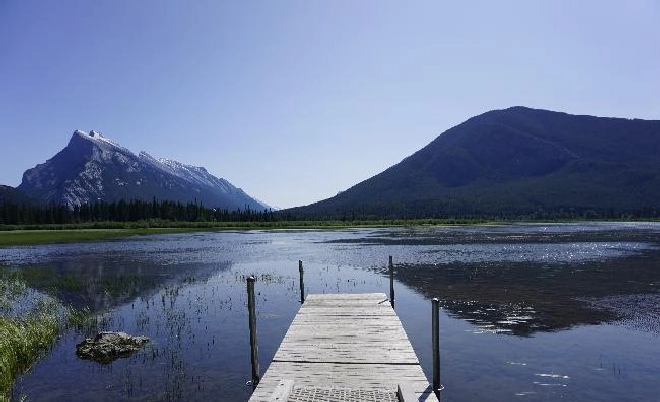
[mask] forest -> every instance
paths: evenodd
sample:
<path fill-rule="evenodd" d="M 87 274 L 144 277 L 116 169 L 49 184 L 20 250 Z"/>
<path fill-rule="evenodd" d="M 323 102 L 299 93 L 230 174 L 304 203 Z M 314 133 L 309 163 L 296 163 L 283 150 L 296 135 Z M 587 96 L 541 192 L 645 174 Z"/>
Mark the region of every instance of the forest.
<path fill-rule="evenodd" d="M 15 203 L 7 199 L 3 200 L 0 209 L 0 225 L 58 225 L 97 222 L 125 222 L 152 221 L 187 222 L 261 222 L 272 221 L 276 219 L 275 212 L 271 210 L 257 211 L 247 208 L 231 211 L 224 209 L 205 208 L 203 204 L 195 202 L 185 204 L 176 201 L 158 200 L 154 198 L 151 202 L 138 199 L 116 201 L 111 203 L 101 202 L 90 204 L 85 204 L 71 208 L 63 205 L 36 205 L 25 203 Z M 282 218 L 280 213 L 277 218 Z"/>
<path fill-rule="evenodd" d="M 71 208 L 63 205 L 47 205 L 14 202 L 8 199 L 0 200 L 0 229 L 56 225 L 73 225 L 111 223 L 139 223 L 138 226 L 151 227 L 186 227 L 196 223 L 272 223 L 315 222 L 322 226 L 326 223 L 340 223 L 362 225 L 371 223 L 378 224 L 472 223 L 490 221 L 559 221 L 582 220 L 654 220 L 660 218 L 657 208 L 644 208 L 636 210 L 620 211 L 612 209 L 572 208 L 568 207 L 552 210 L 521 211 L 509 207 L 495 213 L 470 209 L 449 208 L 446 202 L 428 203 L 407 208 L 401 205 L 377 204 L 366 206 L 320 211 L 306 211 L 300 208 L 279 211 L 267 210 L 254 210 L 248 207 L 231 211 L 227 209 L 209 208 L 196 201 L 185 204 L 177 201 L 154 199 L 150 201 L 135 199 L 85 204 Z"/>

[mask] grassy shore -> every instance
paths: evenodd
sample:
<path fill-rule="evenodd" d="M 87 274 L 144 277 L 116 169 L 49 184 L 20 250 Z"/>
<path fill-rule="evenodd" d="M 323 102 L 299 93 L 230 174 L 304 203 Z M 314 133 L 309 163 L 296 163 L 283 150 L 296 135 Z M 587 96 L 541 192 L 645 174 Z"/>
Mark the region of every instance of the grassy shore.
<path fill-rule="evenodd" d="M 48 230 L 41 229 L 35 230 L 24 230 L 0 231 L 0 247 L 8 247 L 24 245 L 49 244 L 60 243 L 72 243 L 113 239 L 139 235 L 180 232 L 189 230 L 183 229 L 70 229 Z"/>
<path fill-rule="evenodd" d="M 44 313 L 39 316 L 26 319 L 11 319 L 0 316 L 0 401 L 10 400 L 9 394 L 16 376 L 28 370 L 31 366 L 44 352 L 48 350 L 58 335 L 58 325 L 57 316 Z"/>
<path fill-rule="evenodd" d="M 354 221 L 289 221 L 267 222 L 145 222 L 122 223 L 118 222 L 99 222 L 90 224 L 70 225 L 0 226 L 0 247 L 8 247 L 26 245 L 62 243 L 70 243 L 105 240 L 140 235 L 146 235 L 202 231 L 274 229 L 333 229 L 363 227 L 378 227 L 434 225 L 473 224 L 486 223 L 486 221 L 468 220 L 459 221 L 455 220 L 443 220 L 425 219 L 423 220 L 376 220 Z"/>
<path fill-rule="evenodd" d="M 55 340 L 60 330 L 60 319 L 59 312 L 61 308 L 60 304 L 50 296 L 44 295 L 38 298 L 38 302 L 31 306 L 24 306 L 32 299 L 29 288 L 21 281 L 9 279 L 0 279 L 0 401 L 9 401 L 11 389 L 16 377 L 30 368 L 38 358 L 44 354 L 51 346 Z M 17 304 L 23 304 L 24 311 L 18 315 L 13 312 Z"/>

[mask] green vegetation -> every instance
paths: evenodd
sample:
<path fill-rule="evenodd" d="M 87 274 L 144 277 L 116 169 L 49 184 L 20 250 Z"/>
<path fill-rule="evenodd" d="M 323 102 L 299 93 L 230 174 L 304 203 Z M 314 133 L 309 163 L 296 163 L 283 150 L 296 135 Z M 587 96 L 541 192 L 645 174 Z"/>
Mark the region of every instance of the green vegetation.
<path fill-rule="evenodd" d="M 97 329 L 98 325 L 98 318 L 92 314 L 91 310 L 87 307 L 81 309 L 69 308 L 67 310 L 67 327 L 72 327 L 84 333 L 90 333 L 92 329 Z"/>
<path fill-rule="evenodd" d="M 11 388 L 16 376 L 27 371 L 38 358 L 50 348 L 59 333 L 60 323 L 59 315 L 60 305 L 52 298 L 48 296 L 39 297 L 37 302 L 31 305 L 29 298 L 30 291 L 24 283 L 19 281 L 0 279 L 0 401 L 9 400 Z M 23 309 L 19 315 L 15 313 Z"/>
<path fill-rule="evenodd" d="M 14 380 L 17 375 L 28 370 L 34 362 L 48 349 L 55 339 L 58 333 L 58 322 L 56 316 L 46 312 L 27 319 L 9 319 L 5 317 L 0 317 L 0 363 L 0 400 L 9 400 L 9 393 Z"/>
<path fill-rule="evenodd" d="M 67 328 L 72 328 L 87 334 L 98 326 L 97 319 L 91 312 L 89 308 L 77 309 L 70 307 L 64 307 L 54 296 L 36 291 L 28 286 L 25 281 L 14 275 L 3 275 L 0 279 L 0 402 L 11 400 L 11 389 L 16 377 L 28 371 L 38 359 L 48 352 L 60 333 Z"/>
<path fill-rule="evenodd" d="M 140 235 L 148 235 L 197 231 L 268 229 L 331 229 L 361 227 L 378 227 L 434 225 L 473 224 L 482 224 L 490 221 L 475 219 L 470 220 L 444 219 L 422 219 L 412 220 L 388 219 L 386 220 L 365 220 L 343 221 L 334 220 L 235 222 L 193 222 L 171 221 L 144 221 L 124 223 L 120 222 L 100 222 L 84 224 L 50 225 L 0 225 L 0 247 L 7 247 L 25 245 L 61 243 L 71 243 L 89 241 L 98 241 Z"/>
<path fill-rule="evenodd" d="M 0 248 L 26 245 L 85 242 L 108 240 L 140 235 L 149 235 L 203 231 L 241 230 L 320 229 L 340 229 L 345 228 L 444 225 L 470 225 L 515 222 L 583 221 L 589 219 L 615 221 L 623 220 L 627 221 L 636 220 L 636 217 L 626 215 L 618 219 L 579 215 L 571 216 L 532 216 L 516 218 L 479 218 L 411 219 L 372 219 L 350 220 L 283 220 L 261 221 L 223 222 L 214 221 L 196 222 L 155 220 L 132 222 L 94 222 L 77 224 L 19 225 L 0 225 Z M 652 221 L 657 219 L 644 217 L 643 221 Z"/>
<path fill-rule="evenodd" d="M 82 229 L 69 228 L 65 226 L 56 227 L 54 226 L 48 229 L 41 227 L 34 227 L 25 226 L 16 228 L 5 229 L 0 232 L 0 247 L 4 247 L 22 245 L 43 244 L 60 243 L 71 243 L 87 241 L 95 241 L 126 237 L 136 235 L 179 232 L 188 230 L 181 228 L 157 229 L 158 228 L 151 229 L 147 228 L 143 229 Z"/>

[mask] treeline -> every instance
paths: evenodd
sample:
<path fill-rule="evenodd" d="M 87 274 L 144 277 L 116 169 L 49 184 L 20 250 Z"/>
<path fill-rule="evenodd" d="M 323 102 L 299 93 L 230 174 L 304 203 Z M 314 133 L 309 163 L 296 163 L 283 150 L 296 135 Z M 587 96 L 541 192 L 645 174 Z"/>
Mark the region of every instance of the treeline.
<path fill-rule="evenodd" d="M 496 212 L 465 209 L 459 210 L 431 203 L 418 203 L 389 205 L 358 205 L 346 210 L 335 209 L 313 210 L 298 208 L 282 211 L 263 210 L 259 211 L 248 208 L 233 210 L 205 207 L 202 203 L 192 202 L 185 204 L 175 201 L 120 200 L 112 203 L 102 202 L 69 208 L 61 205 L 47 205 L 19 204 L 6 199 L 0 201 L 0 226 L 70 225 L 91 224 L 95 227 L 107 227 L 99 223 L 127 223 L 137 227 L 186 227 L 194 224 L 209 226 L 216 222 L 230 222 L 255 224 L 301 222 L 327 222 L 335 225 L 371 222 L 375 224 L 399 224 L 417 222 L 421 224 L 436 223 L 474 223 L 488 221 L 539 221 L 660 219 L 660 208 L 642 208 L 624 211 L 612 209 L 578 208 L 560 208 L 556 210 L 518 210 L 508 207 Z"/>
<path fill-rule="evenodd" d="M 560 206 L 552 208 L 507 205 L 505 202 L 500 205 L 487 205 L 481 208 L 476 208 L 472 203 L 447 197 L 443 198 L 404 202 L 375 202 L 367 204 L 353 204 L 349 207 L 317 205 L 295 208 L 285 212 L 294 216 L 299 220 L 331 220 L 344 221 L 367 220 L 405 220 L 412 221 L 430 219 L 445 221 L 557 221 L 590 220 L 619 221 L 624 220 L 655 220 L 660 219 L 660 207 L 652 206 L 633 208 L 611 208 Z"/>
<path fill-rule="evenodd" d="M 0 209 L 0 225 L 25 225 L 74 224 L 96 222 L 128 222 L 151 221 L 192 222 L 264 222 L 276 220 L 273 210 L 254 211 L 248 207 L 235 210 L 207 208 L 200 203 L 192 202 L 184 204 L 176 201 L 158 200 L 146 201 L 137 199 L 128 201 L 122 200 L 110 203 L 102 202 L 91 204 L 85 204 L 71 208 L 61 205 L 40 205 L 18 204 L 5 199 L 2 203 Z"/>

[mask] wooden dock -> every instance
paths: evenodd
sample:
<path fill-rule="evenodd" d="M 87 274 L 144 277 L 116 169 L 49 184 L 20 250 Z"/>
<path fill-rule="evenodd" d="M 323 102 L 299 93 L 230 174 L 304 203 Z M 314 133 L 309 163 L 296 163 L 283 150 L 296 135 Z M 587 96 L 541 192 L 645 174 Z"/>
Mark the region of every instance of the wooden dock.
<path fill-rule="evenodd" d="M 253 393 L 249 401 L 290 401 L 438 401 L 425 376 L 400 320 L 392 308 L 385 294 L 314 294 L 308 296 L 292 323 L 272 362 Z"/>

